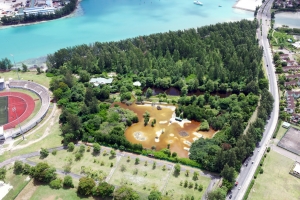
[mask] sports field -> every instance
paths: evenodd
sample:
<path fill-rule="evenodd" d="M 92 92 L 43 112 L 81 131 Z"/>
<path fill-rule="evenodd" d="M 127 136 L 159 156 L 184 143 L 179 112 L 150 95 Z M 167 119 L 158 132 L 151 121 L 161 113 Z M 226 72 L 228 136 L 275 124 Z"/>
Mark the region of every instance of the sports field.
<path fill-rule="evenodd" d="M 4 97 L 0 97 L 0 126 L 6 124 L 8 121 L 8 97 L 6 96 L 2 96 Z"/>

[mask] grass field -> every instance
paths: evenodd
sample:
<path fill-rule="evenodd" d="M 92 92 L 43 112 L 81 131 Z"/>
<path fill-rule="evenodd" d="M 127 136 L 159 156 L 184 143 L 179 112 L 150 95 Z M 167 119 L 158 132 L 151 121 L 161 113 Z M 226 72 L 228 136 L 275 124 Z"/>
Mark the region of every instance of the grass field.
<path fill-rule="evenodd" d="M 42 74 L 37 75 L 37 72 L 18 72 L 18 74 L 17 73 L 16 71 L 9 71 L 11 72 L 6 72 L 1 74 L 1 77 L 7 80 L 10 78 L 15 79 L 13 80 L 18 80 L 18 76 L 19 73 L 20 80 L 33 80 L 33 82 L 35 82 L 44 86 L 48 88 L 49 88 L 50 80 L 50 78 L 46 77 L 46 74 L 44 73 L 40 73 Z"/>
<path fill-rule="evenodd" d="M 283 136 L 287 130 L 287 129 L 282 127 L 282 125 L 281 123 L 279 130 L 278 130 L 276 138 L 280 140 Z"/>
<path fill-rule="evenodd" d="M 6 181 L 4 182 L 11 184 L 9 185 L 13 186 L 13 187 L 3 199 L 4 200 L 10 200 L 15 199 L 15 198 L 23 189 L 28 183 L 30 179 L 25 179 L 28 177 L 26 176 L 20 175 L 16 175 L 13 173 L 13 169 L 9 169 L 7 172 L 6 177 Z"/>
<path fill-rule="evenodd" d="M 193 175 L 193 171 L 191 169 L 190 171 L 190 175 L 187 177 L 183 171 L 182 171 L 178 177 L 172 175 L 168 181 L 168 182 L 164 191 L 165 195 L 167 191 L 169 197 L 170 195 L 172 199 L 180 199 L 177 197 L 184 199 L 188 196 L 193 196 L 195 200 L 196 199 L 201 199 L 201 198 L 204 194 L 204 193 L 210 182 L 210 179 L 207 177 L 199 176 L 199 179 L 195 181 L 195 180 L 192 179 Z M 198 190 L 194 188 L 185 187 L 184 188 L 184 184 L 180 187 L 180 182 L 184 183 L 186 180 L 190 183 L 190 182 L 193 183 L 194 187 L 196 183 L 203 186 L 203 190 L 201 191 Z M 199 170 L 195 170 L 198 171 L 200 174 Z"/>
<path fill-rule="evenodd" d="M 58 151 L 56 156 L 49 154 L 49 156 L 43 159 L 41 159 L 38 157 L 33 157 L 27 160 L 29 160 L 35 162 L 41 162 L 45 161 L 56 168 L 59 169 L 63 170 L 65 165 L 67 165 L 70 159 L 72 160 L 71 171 L 72 172 L 78 174 L 82 173 L 81 172 L 81 167 L 83 166 L 88 167 L 92 170 L 96 171 L 101 170 L 108 175 L 111 170 L 111 166 L 110 168 L 111 163 L 116 164 L 116 158 L 111 158 L 109 155 L 103 156 L 103 153 L 97 156 L 92 155 L 92 152 L 85 152 L 83 157 L 78 161 L 75 160 L 75 155 L 79 147 L 76 147 L 73 152 L 69 152 L 66 150 Z M 101 166 L 101 162 L 105 162 L 103 166 Z"/>
<path fill-rule="evenodd" d="M 147 166 L 145 166 L 145 161 L 141 160 L 139 164 L 135 164 L 135 158 L 131 158 L 128 163 L 127 158 L 122 158 L 118 164 L 118 166 L 109 182 L 114 185 L 119 185 L 126 184 L 133 188 L 139 193 L 142 199 L 146 199 L 152 189 L 156 188 L 161 191 L 168 178 L 171 173 L 172 166 L 166 166 L 166 170 L 162 169 L 163 165 L 158 163 L 155 169 L 153 169 L 153 163 L 148 162 Z M 126 168 L 124 171 L 121 171 L 122 165 Z"/>
<path fill-rule="evenodd" d="M 8 99 L 5 95 L 4 97 L 0 97 L 0 125 L 6 124 L 8 121 L 8 112 L 7 108 L 8 104 Z"/>
<path fill-rule="evenodd" d="M 264 162 L 263 169 L 264 173 L 259 175 L 255 182 L 255 183 L 249 195 L 248 199 L 251 200 L 262 200 L 260 199 L 269 200 L 281 199 L 284 200 L 300 200 L 300 192 L 299 187 L 300 183 L 300 179 L 293 176 L 289 174 L 289 171 L 292 166 L 294 161 L 279 154 L 273 151 L 271 151 L 267 156 Z"/>

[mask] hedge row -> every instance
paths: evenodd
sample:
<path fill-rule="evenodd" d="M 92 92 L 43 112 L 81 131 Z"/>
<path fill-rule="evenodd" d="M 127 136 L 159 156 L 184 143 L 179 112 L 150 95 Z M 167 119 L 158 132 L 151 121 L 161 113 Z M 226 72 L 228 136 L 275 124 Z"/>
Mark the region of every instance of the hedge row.
<path fill-rule="evenodd" d="M 278 132 L 280 127 L 281 127 L 282 120 L 280 118 L 277 123 L 277 126 L 275 131 L 273 135 L 273 138 L 276 138 Z"/>
<path fill-rule="evenodd" d="M 255 182 L 255 180 L 252 180 L 248 188 L 247 189 L 247 190 L 243 198 L 243 200 L 247 200 L 247 199 L 252 188 Z"/>

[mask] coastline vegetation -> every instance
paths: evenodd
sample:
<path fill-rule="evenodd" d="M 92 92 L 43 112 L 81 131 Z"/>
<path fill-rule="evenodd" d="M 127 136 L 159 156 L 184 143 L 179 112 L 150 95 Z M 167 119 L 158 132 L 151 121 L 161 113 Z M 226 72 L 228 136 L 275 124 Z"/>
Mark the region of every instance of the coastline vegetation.
<path fill-rule="evenodd" d="M 3 16 L 1 19 L 2 26 L 3 25 L 13 25 L 27 23 L 37 22 L 47 20 L 51 20 L 63 17 L 68 15 L 72 13 L 76 8 L 78 1 L 79 0 L 69 0 L 71 1 L 62 8 L 57 10 L 56 10 L 54 14 L 32 14 L 28 15 L 24 14 L 24 16 L 17 16 L 19 17 L 13 16 Z"/>

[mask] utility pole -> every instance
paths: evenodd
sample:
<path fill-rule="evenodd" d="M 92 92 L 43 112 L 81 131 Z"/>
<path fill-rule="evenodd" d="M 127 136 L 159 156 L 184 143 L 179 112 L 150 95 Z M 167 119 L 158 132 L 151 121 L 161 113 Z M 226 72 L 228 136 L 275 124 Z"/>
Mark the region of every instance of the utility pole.
<path fill-rule="evenodd" d="M 13 58 L 14 63 L 15 67 L 16 68 L 17 68 L 16 65 L 15 61 L 14 56 L 13 54 L 10 54 Z M 20 80 L 19 74 L 18 73 L 19 69 L 17 69 L 18 80 Z"/>
<path fill-rule="evenodd" d="M 16 107 L 14 107 L 12 108 L 13 112 L 15 112 L 16 117 L 18 121 L 21 134 L 22 134 L 23 139 L 24 141 L 24 136 L 23 132 L 21 128 L 20 122 L 16 111 Z"/>

